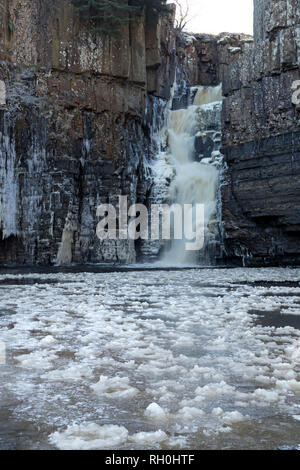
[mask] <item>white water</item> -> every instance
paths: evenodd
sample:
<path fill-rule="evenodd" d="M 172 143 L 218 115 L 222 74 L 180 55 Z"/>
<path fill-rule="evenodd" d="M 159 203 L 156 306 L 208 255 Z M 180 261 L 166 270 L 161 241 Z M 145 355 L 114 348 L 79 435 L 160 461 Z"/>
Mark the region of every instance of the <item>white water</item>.
<path fill-rule="evenodd" d="M 198 87 L 195 94 L 194 103 L 186 109 L 182 109 L 174 111 L 169 111 L 168 128 L 167 132 L 168 136 L 169 158 L 175 171 L 175 176 L 170 186 L 168 198 L 170 202 L 180 204 L 183 208 L 184 204 L 192 204 L 194 214 L 196 204 L 203 204 L 205 208 L 205 216 L 204 229 L 207 237 L 209 230 L 209 224 L 216 215 L 216 198 L 218 178 L 218 170 L 212 161 L 205 159 L 201 161 L 195 161 L 195 136 L 206 138 L 206 114 L 208 121 L 215 107 L 220 108 L 221 104 L 221 86 L 216 87 Z M 172 265 L 185 265 L 196 264 L 199 260 L 199 251 L 187 251 L 186 246 L 187 241 L 183 236 L 183 240 L 173 240 L 169 251 L 164 255 L 162 263 Z M 184 220 L 191 225 L 186 229 L 190 232 L 203 229 L 201 223 L 196 224 L 195 217 L 190 217 L 190 221 Z"/>
<path fill-rule="evenodd" d="M 283 445 L 300 446 L 300 368 L 300 319 L 299 315 L 300 271 L 287 269 L 196 270 L 150 271 L 104 273 L 1 275 L 0 280 L 7 278 L 16 285 L 0 284 L 0 340 L 6 344 L 7 364 L 0 366 L 0 448 L 37 449 L 57 448 L 64 449 L 180 449 L 272 449 Z"/>

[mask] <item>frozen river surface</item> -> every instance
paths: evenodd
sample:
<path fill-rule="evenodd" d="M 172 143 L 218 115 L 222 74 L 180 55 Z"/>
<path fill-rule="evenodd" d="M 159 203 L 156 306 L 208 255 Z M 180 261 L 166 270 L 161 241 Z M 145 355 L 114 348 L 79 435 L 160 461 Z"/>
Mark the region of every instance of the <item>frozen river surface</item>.
<path fill-rule="evenodd" d="M 0 340 L 6 345 L 6 362 L 0 365 L 0 449 L 273 449 L 285 446 L 300 447 L 300 270 L 284 269 L 237 269 L 207 270 L 137 271 L 103 273 L 1 274 L 0 279 Z"/>

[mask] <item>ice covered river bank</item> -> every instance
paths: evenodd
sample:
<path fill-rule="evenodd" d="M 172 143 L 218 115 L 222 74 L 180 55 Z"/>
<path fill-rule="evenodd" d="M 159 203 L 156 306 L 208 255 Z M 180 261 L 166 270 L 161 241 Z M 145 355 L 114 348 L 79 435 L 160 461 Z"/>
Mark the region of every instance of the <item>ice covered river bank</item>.
<path fill-rule="evenodd" d="M 299 447 L 300 440 L 300 269 L 275 269 L 169 270 L 86 273 L 0 274 L 0 339 L 6 346 L 6 362 L 0 365 L 0 449 L 273 449 L 284 446 Z"/>

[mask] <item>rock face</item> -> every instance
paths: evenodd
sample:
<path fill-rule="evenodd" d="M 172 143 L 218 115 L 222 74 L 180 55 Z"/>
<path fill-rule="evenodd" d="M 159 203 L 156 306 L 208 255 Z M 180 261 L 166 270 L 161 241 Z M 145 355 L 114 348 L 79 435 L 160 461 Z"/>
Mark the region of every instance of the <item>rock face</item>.
<path fill-rule="evenodd" d="M 223 82 L 223 78 L 226 71 L 241 55 L 251 50 L 253 42 L 253 38 L 245 34 L 239 34 L 223 33 L 216 35 L 183 33 L 176 36 L 176 50 L 177 60 L 176 83 L 176 92 L 173 101 L 173 109 L 185 107 L 191 104 L 189 87 L 200 85 L 203 86 L 216 86 Z"/>
<path fill-rule="evenodd" d="M 247 37 L 235 35 L 212 36 L 179 34 L 174 31 L 174 9 L 164 16 L 143 12 L 133 21 L 124 26 L 119 38 L 111 39 L 92 34 L 80 21 L 69 0 L 2 0 L 0 14 L 0 249 L 0 263 L 41 264 L 97 263 L 102 261 L 126 263 L 135 261 L 138 255 L 142 255 L 141 244 L 125 240 L 100 242 L 96 235 L 97 218 L 95 212 L 100 203 L 111 203 L 117 207 L 119 194 L 128 196 L 128 203 L 150 203 L 153 181 L 149 162 L 158 151 L 156 135 L 164 120 L 166 107 L 176 77 L 175 107 L 182 107 L 188 104 L 190 85 L 215 85 L 220 81 L 226 67 L 237 58 L 239 52 L 247 48 Z"/>
<path fill-rule="evenodd" d="M 119 38 L 109 39 L 91 34 L 80 22 L 69 0 L 3 0 L 1 4 L 0 39 L 0 82 L 6 94 L 1 93 L 0 120 L 0 263 L 52 264 L 76 262 L 80 263 L 105 261 L 132 262 L 136 257 L 135 243 L 126 241 L 100 242 L 96 236 L 96 208 L 101 203 L 115 203 L 118 195 L 127 195 L 129 203 L 145 201 L 149 183 L 145 163 L 151 156 L 151 134 L 157 125 L 161 100 L 168 100 L 175 73 L 175 37 L 173 29 L 174 9 L 168 17 L 148 16 L 144 13 L 135 21 L 124 26 Z"/>
<path fill-rule="evenodd" d="M 300 261 L 300 127 L 299 107 L 292 104 L 292 83 L 300 78 L 300 16 L 298 0 L 255 0 L 255 43 L 249 36 L 225 33 L 218 36 L 179 34 L 173 30 L 174 8 L 167 17 L 142 12 L 138 18 L 124 26 L 119 38 L 109 39 L 91 33 L 80 21 L 69 0 L 2 0 L 0 12 L 0 264 L 55 264 L 111 262 L 134 262 L 140 254 L 146 257 L 148 248 L 139 243 L 124 240 L 100 242 L 96 235 L 98 204 L 109 202 L 117 206 L 119 194 L 128 196 L 128 203 L 150 203 L 153 193 L 153 176 L 150 163 L 157 152 L 158 132 L 164 122 L 166 107 L 174 84 L 173 109 L 187 107 L 191 102 L 194 85 L 214 86 L 223 83 L 224 104 L 222 121 L 223 149 L 226 163 L 222 180 L 223 259 L 257 265 Z"/>
<path fill-rule="evenodd" d="M 245 54 L 252 49 L 253 41 L 252 36 L 244 34 L 226 33 L 222 33 L 218 35 L 200 34 L 190 34 L 184 33 L 178 37 L 177 40 L 176 50 L 181 59 L 187 83 L 191 85 L 215 86 L 220 84 L 223 80 L 224 74 L 228 67 L 236 61 L 241 54 Z"/>
<path fill-rule="evenodd" d="M 227 259 L 243 259 L 247 265 L 259 265 L 283 263 L 297 263 L 300 259 L 300 117 L 299 110 L 292 102 L 292 83 L 300 78 L 300 12 L 298 0 L 255 0 L 254 48 L 244 54 L 226 70 L 223 76 L 223 93 L 226 97 L 223 107 L 223 151 L 227 165 L 222 189 L 224 240 Z"/>

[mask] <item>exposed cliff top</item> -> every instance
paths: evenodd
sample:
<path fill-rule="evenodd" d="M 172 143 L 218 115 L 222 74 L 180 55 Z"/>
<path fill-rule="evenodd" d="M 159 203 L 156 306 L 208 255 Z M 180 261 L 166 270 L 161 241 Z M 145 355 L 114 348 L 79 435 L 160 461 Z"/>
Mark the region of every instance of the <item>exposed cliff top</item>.
<path fill-rule="evenodd" d="M 213 42 L 217 41 L 220 44 L 231 44 L 237 41 L 253 43 L 254 39 L 252 35 L 242 33 L 238 33 L 222 32 L 218 34 L 199 33 L 187 32 L 180 32 L 181 36 L 187 41 L 197 41 L 201 40 L 202 41 Z"/>
<path fill-rule="evenodd" d="M 237 60 L 239 56 L 251 50 L 253 46 L 253 36 L 241 33 L 229 33 L 225 32 L 215 35 L 203 33 L 180 32 L 176 31 L 176 51 L 179 56 L 184 61 L 184 65 L 186 80 L 189 85 L 216 85 L 223 81 L 224 69 Z"/>

